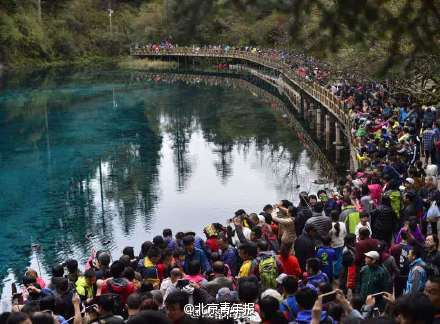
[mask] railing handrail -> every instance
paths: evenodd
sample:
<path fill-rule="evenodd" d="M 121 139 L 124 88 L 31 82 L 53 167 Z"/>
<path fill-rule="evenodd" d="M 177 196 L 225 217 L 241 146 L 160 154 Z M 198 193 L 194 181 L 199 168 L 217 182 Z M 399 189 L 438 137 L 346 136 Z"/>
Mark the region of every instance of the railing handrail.
<path fill-rule="evenodd" d="M 277 57 L 269 54 L 232 49 L 224 49 L 212 48 L 208 49 L 202 48 L 185 47 L 167 48 L 162 48 L 138 47 L 140 48 L 130 49 L 131 55 L 149 55 L 160 56 L 167 55 L 190 56 L 217 57 L 217 56 L 246 59 L 268 67 L 277 71 L 282 74 L 313 98 L 319 102 L 331 112 L 338 120 L 344 124 L 348 136 L 351 124 L 349 116 L 343 108 L 341 101 L 331 91 L 312 80 L 308 80 L 297 75 L 287 64 Z"/>

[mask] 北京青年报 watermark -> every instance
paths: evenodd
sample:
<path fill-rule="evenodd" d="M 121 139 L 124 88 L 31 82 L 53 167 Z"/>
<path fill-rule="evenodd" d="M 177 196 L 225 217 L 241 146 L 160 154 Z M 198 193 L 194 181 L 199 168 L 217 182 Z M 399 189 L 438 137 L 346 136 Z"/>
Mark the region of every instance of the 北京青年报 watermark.
<path fill-rule="evenodd" d="M 185 305 L 184 310 L 185 314 L 186 314 L 193 318 L 225 319 L 248 319 L 255 315 L 255 303 L 234 304 L 223 302 L 224 303 L 196 304 L 195 305 L 189 304 Z"/>

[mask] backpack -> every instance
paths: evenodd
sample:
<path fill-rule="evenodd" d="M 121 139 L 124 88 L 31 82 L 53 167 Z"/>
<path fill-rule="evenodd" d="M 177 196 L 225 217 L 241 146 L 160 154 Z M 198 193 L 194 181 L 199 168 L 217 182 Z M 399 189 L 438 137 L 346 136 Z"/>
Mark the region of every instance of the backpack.
<path fill-rule="evenodd" d="M 274 256 L 270 256 L 261 260 L 259 263 L 259 271 L 261 283 L 263 290 L 271 288 L 276 290 L 277 284 L 276 280 L 278 273 L 276 260 Z"/>
<path fill-rule="evenodd" d="M 123 316 L 127 315 L 126 312 L 126 310 L 123 303 L 122 304 L 121 295 L 115 292 L 113 288 L 110 279 L 110 281 L 107 282 L 107 287 L 108 293 L 112 296 L 113 302 L 113 314 Z"/>

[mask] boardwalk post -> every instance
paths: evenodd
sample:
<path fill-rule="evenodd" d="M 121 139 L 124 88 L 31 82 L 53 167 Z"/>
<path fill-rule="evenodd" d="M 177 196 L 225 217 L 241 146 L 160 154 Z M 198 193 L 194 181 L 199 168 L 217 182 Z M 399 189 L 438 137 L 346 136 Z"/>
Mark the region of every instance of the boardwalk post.
<path fill-rule="evenodd" d="M 330 134 L 331 131 L 330 126 L 330 118 L 329 114 L 325 113 L 325 134 Z"/>
<path fill-rule="evenodd" d="M 318 105 L 316 111 L 316 135 L 318 139 L 319 139 L 321 135 L 321 131 L 322 125 L 321 126 L 322 120 L 322 111 L 320 105 Z"/>
<path fill-rule="evenodd" d="M 305 119 L 305 101 L 304 96 L 302 90 L 300 93 L 300 114 L 302 119 Z"/>
<path fill-rule="evenodd" d="M 335 145 L 337 146 L 341 146 L 342 144 L 341 135 L 341 131 L 340 126 L 338 121 L 336 121 L 335 124 Z"/>

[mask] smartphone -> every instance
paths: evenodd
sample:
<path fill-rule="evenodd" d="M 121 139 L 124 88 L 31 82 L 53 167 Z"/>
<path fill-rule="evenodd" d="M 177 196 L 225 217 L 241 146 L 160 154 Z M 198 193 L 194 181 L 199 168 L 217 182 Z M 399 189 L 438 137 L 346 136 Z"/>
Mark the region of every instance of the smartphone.
<path fill-rule="evenodd" d="M 322 303 L 324 304 L 335 301 L 337 292 L 337 290 L 335 290 L 333 291 L 319 295 L 322 299 Z"/>
<path fill-rule="evenodd" d="M 385 292 L 380 292 L 378 293 L 373 294 L 370 296 L 374 297 L 377 296 L 381 296 L 387 293 Z"/>
<path fill-rule="evenodd" d="M 181 289 L 186 286 L 190 283 L 190 281 L 186 279 L 180 279 L 177 281 L 176 288 L 177 288 Z"/>

